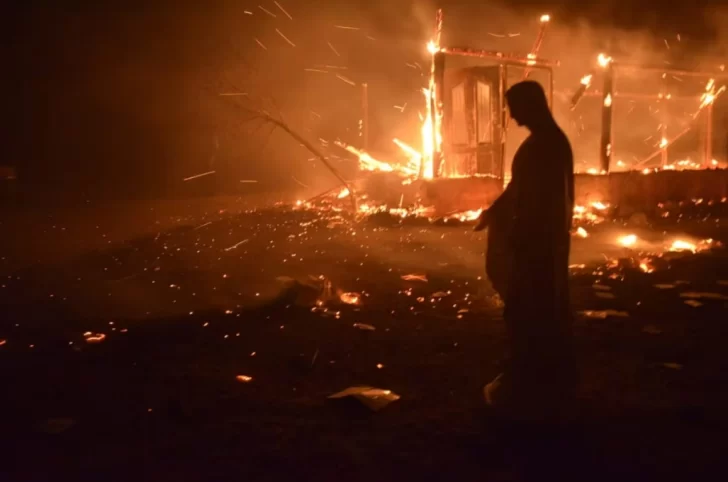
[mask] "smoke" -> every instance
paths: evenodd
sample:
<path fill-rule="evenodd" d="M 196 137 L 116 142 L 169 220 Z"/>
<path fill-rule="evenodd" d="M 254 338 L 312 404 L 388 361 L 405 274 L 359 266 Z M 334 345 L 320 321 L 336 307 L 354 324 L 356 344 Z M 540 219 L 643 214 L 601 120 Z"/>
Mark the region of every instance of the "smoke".
<path fill-rule="evenodd" d="M 574 6 L 559 8 L 475 5 L 470 2 L 394 2 L 382 0 L 310 4 L 288 0 L 236 0 L 216 0 L 200 6 L 158 1 L 154 7 L 83 10 L 29 15 L 13 43 L 23 46 L 22 62 L 10 70 L 18 79 L 17 122 L 13 155 L 32 174 L 69 172 L 68 181 L 81 176 L 85 184 L 139 186 L 154 192 L 164 186 L 180 189 L 212 182 L 213 176 L 185 184 L 181 179 L 213 168 L 220 173 L 215 182 L 238 193 L 255 185 L 238 183 L 242 179 L 258 180 L 260 189 L 299 189 L 302 182 L 315 192 L 336 185 L 336 180 L 310 154 L 287 135 L 250 121 L 233 105 L 240 103 L 283 113 L 289 125 L 319 145 L 346 176 L 353 176 L 357 165 L 350 155 L 332 144 L 337 139 L 361 147 L 359 122 L 362 117 L 362 84 L 368 84 L 369 114 L 369 151 L 390 161 L 401 154 L 391 140 L 394 136 L 419 148 L 420 114 L 425 112 L 421 89 L 427 85 L 430 57 L 424 46 L 433 34 L 436 5 L 444 10 L 443 44 L 526 54 L 531 50 L 543 12 L 552 14 L 539 56 L 562 62 L 554 71 L 555 114 L 571 138 L 578 158 L 585 166 L 597 161 L 599 98 L 585 97 L 573 112 L 567 102 L 580 79 L 595 67 L 596 57 L 602 51 L 625 63 L 679 66 L 716 71 L 728 49 L 725 8 L 684 15 L 685 26 L 668 26 L 666 18 L 617 10 L 613 4 L 580 2 L 582 11 L 574 15 Z M 615 154 L 628 160 L 650 154 L 661 118 L 654 104 L 615 99 Z M 668 121 L 677 133 L 696 106 L 703 82 L 669 79 L 669 89 L 695 98 L 673 103 Z M 661 87 L 659 74 L 619 78 L 617 88 L 656 93 Z M 686 153 L 699 151 L 698 135 L 684 139 Z M 219 97 L 220 93 L 247 94 L 239 97 Z M 598 78 L 592 89 L 600 89 Z"/>
<path fill-rule="evenodd" d="M 419 145 L 419 116 L 425 106 L 419 90 L 427 84 L 429 65 L 425 44 L 433 36 L 435 4 L 417 3 L 394 6 L 386 2 L 371 2 L 358 10 L 350 5 L 307 11 L 290 7 L 294 20 L 266 18 L 256 27 L 259 37 L 269 48 L 254 57 L 260 70 L 287 72 L 291 87 L 279 87 L 276 94 L 290 111 L 301 113 L 296 118 L 314 138 L 338 138 L 355 145 L 362 145 L 357 123 L 361 116 L 361 83 L 369 85 L 369 150 L 388 159 L 396 158 L 399 151 L 390 141 L 395 136 L 415 146 Z M 568 100 L 582 77 L 595 69 L 597 56 L 602 51 L 621 63 L 679 68 L 699 68 L 717 72 L 728 35 L 720 29 L 712 42 L 675 30 L 650 28 L 662 21 L 657 17 L 646 17 L 646 27 L 596 24 L 587 12 L 581 16 L 562 19 L 553 14 L 538 57 L 560 61 L 560 66 L 554 70 L 554 109 L 557 119 L 570 136 L 582 168 L 597 166 L 601 98 L 586 96 L 575 110 L 569 109 Z M 655 95 L 662 90 L 673 94 L 672 103 L 615 98 L 614 157 L 633 164 L 653 152 L 665 135 L 670 138 L 690 123 L 707 79 L 670 77 L 663 81 L 660 73 L 638 74 L 624 73 L 618 79 L 618 91 Z M 530 52 L 539 28 L 540 15 L 549 11 L 534 8 L 518 11 L 511 6 L 453 4 L 444 8 L 443 45 L 462 46 L 525 54 Z M 674 145 L 675 155 L 697 155 L 701 150 L 700 128 Z M 299 39 L 295 50 L 276 39 L 275 28 L 283 28 L 291 37 Z M 331 154 L 346 159 L 347 155 L 332 147 Z M 592 90 L 601 89 L 598 75 Z M 341 160 L 342 169 L 346 169 L 350 161 Z M 669 126 L 665 132 L 660 127 L 661 123 Z M 712 13 L 712 19 L 726 18 Z M 447 65 L 457 66 L 459 61 L 454 60 Z M 312 72 L 306 69 L 319 69 L 327 72 Z"/>

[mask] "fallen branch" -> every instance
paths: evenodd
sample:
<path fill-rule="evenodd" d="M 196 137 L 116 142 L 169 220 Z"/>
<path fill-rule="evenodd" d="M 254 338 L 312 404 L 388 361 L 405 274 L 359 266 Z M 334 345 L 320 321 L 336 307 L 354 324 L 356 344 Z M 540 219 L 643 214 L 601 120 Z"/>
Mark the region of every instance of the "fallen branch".
<path fill-rule="evenodd" d="M 319 159 L 332 173 L 342 184 L 349 192 L 355 215 L 358 211 L 358 203 L 354 191 L 350 185 L 338 172 L 330 163 L 325 155 L 321 152 L 307 140 L 289 127 L 285 122 L 275 118 L 264 112 L 258 113 L 263 116 L 266 120 L 274 124 L 283 130 L 305 147 Z"/>
<path fill-rule="evenodd" d="M 256 117 L 261 118 L 286 132 L 318 158 L 331 172 L 349 192 L 355 215 L 358 211 L 358 200 L 352 187 L 339 173 L 329 161 L 327 157 L 312 144 L 302 136 L 292 129 L 286 122 L 271 115 L 267 112 L 263 110 L 254 109 L 235 103 L 234 105 L 239 108 Z"/>

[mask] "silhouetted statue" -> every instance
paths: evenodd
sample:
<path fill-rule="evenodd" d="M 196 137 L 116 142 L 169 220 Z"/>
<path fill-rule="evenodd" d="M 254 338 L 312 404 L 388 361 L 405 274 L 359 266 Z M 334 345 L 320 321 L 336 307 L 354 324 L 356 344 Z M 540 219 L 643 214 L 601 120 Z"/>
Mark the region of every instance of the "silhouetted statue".
<path fill-rule="evenodd" d="M 505 301 L 504 319 L 508 330 L 511 356 L 507 370 L 484 388 L 487 403 L 520 414 L 545 414 L 565 406 L 571 399 L 576 383 L 576 373 L 571 344 L 571 314 L 568 287 L 568 261 L 574 196 L 573 157 L 569 141 L 552 116 L 544 90 L 535 81 L 525 81 L 514 85 L 506 92 L 506 100 L 513 120 L 530 130 L 530 135 L 519 148 L 512 163 L 512 180 L 502 194 L 481 217 L 475 229 L 481 230 L 489 227 L 486 270 L 493 285 Z"/>

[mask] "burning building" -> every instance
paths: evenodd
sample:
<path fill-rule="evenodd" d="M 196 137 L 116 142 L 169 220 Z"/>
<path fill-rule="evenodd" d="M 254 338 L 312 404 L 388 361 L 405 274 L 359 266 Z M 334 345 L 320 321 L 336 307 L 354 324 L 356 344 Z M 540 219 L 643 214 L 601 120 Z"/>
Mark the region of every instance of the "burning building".
<path fill-rule="evenodd" d="M 594 148 L 595 165 L 576 175 L 577 204 L 609 203 L 641 210 L 655 206 L 658 202 L 696 198 L 724 198 L 728 193 L 728 173 L 712 154 L 713 101 L 726 89 L 717 82 L 728 77 L 724 72 L 701 72 L 623 63 L 603 53 L 595 57 L 593 67 L 567 96 L 570 109 L 574 111 L 583 99 L 596 98 L 601 102 L 591 110 L 598 112 L 599 146 Z M 438 11 L 432 40 L 426 45 L 431 57 L 428 87 L 423 89 L 425 107 L 421 130 L 422 144 L 416 148 L 393 139 L 410 161 L 406 164 L 394 164 L 375 159 L 365 152 L 349 145 L 338 144 L 357 156 L 362 170 L 381 173 L 384 177 L 395 175 L 402 179 L 402 187 L 395 190 L 400 212 L 404 202 L 414 197 L 432 213 L 439 216 L 467 212 L 470 216 L 491 203 L 500 193 L 510 179 L 510 160 L 527 133 L 510 125 L 504 98 L 509 86 L 526 79 L 536 80 L 543 85 L 553 110 L 555 98 L 553 76 L 560 62 L 540 58 L 539 54 L 550 19 L 547 14 L 540 18 L 539 29 L 530 52 L 523 54 L 442 45 L 443 13 Z M 628 164 L 619 159 L 612 161 L 620 145 L 614 141 L 615 112 L 620 113 L 622 98 L 631 104 L 656 102 L 662 119 L 653 152 Z M 682 159 L 670 160 L 669 149 L 688 132 L 700 128 L 704 136 L 702 160 Z M 670 126 L 668 113 L 671 103 L 684 102 L 683 112 L 692 109 L 678 126 Z M 697 89 L 683 88 L 681 92 L 671 92 L 668 78 L 688 78 L 699 83 Z M 644 80 L 649 75 L 661 78 L 659 92 L 649 91 L 655 84 Z M 387 198 L 386 189 L 372 189 L 371 182 L 363 190 Z M 374 185 L 392 187 L 379 179 Z"/>

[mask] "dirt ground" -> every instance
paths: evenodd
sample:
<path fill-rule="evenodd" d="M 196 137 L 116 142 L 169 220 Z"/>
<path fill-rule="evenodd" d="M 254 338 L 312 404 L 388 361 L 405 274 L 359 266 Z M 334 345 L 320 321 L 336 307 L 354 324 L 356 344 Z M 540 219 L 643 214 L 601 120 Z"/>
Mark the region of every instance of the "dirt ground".
<path fill-rule="evenodd" d="M 2 212 L 0 265 L 0 372 L 5 458 L 0 467 L 1 480 L 377 480 L 672 480 L 721 478 L 728 441 L 728 357 L 724 354 L 728 330 L 728 253 L 724 248 L 653 257 L 654 272 L 647 273 L 624 262 L 608 268 L 609 260 L 646 257 L 638 251 L 659 251 L 674 238 L 728 240 L 722 217 L 701 212 L 644 227 L 609 221 L 589 228 L 589 238 L 574 238 L 572 292 L 577 318 L 575 329 L 581 376 L 580 405 L 573 424 L 548 427 L 513 426 L 488 415 L 481 401 L 481 386 L 497 374 L 506 349 L 500 303 L 482 278 L 484 236 L 459 223 L 398 222 L 384 216 L 353 224 L 335 213 L 322 214 L 283 208 L 257 209 L 251 200 L 221 198 L 192 201 L 79 206 L 71 209 Z M 327 396 L 356 384 L 389 389 L 402 398 L 376 413 L 357 404 L 328 401 Z M 617 245 L 616 237 L 634 232 L 640 240 L 631 252 Z M 331 283 L 331 296 L 321 296 L 315 287 L 325 279 Z M 340 302 L 341 293 L 357 293 L 360 305 Z"/>

